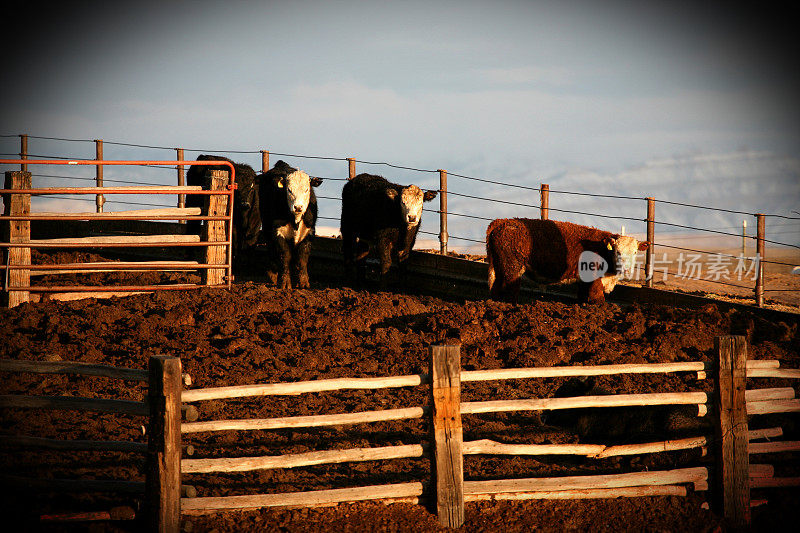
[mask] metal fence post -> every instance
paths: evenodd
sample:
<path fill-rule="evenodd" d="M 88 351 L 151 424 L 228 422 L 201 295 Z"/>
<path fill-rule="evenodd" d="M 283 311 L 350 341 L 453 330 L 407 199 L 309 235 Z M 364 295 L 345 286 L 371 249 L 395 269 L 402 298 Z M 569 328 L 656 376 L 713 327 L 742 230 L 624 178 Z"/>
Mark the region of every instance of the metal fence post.
<path fill-rule="evenodd" d="M 655 201 L 653 197 L 647 197 L 647 217 L 646 221 L 647 227 L 647 238 L 648 246 L 646 250 L 645 263 L 645 283 L 647 287 L 653 287 L 653 278 L 654 240 L 654 223 Z"/>
<path fill-rule="evenodd" d="M 96 148 L 96 160 L 101 162 L 104 158 L 103 153 L 103 140 L 95 140 Z M 97 187 L 103 187 L 103 165 L 98 164 L 96 167 L 96 183 Z M 102 214 L 105 201 L 104 195 L 100 194 L 96 194 L 96 211 Z"/>
<path fill-rule="evenodd" d="M 266 173 L 269 169 L 270 161 L 270 152 L 265 150 L 260 150 L 261 156 L 261 163 L 262 173 Z"/>
<path fill-rule="evenodd" d="M 28 159 L 28 135 L 22 134 L 20 137 L 20 159 L 24 160 Z M 21 163 L 20 168 L 21 172 L 27 172 L 28 168 L 26 163 Z"/>
<path fill-rule="evenodd" d="M 548 220 L 549 216 L 549 184 L 540 184 L 540 218 L 543 220 Z"/>
<path fill-rule="evenodd" d="M 185 186 L 185 170 L 184 165 L 178 163 L 177 168 L 177 182 L 178 186 Z M 178 199 L 177 208 L 185 208 L 186 203 L 185 202 L 186 198 L 186 194 L 179 194 Z M 183 149 L 177 148 L 176 153 L 177 161 L 184 161 L 185 154 Z M 185 220 L 181 220 L 180 223 L 185 223 Z"/>
<path fill-rule="evenodd" d="M 757 259 L 758 263 L 757 267 L 755 293 L 756 305 L 759 307 L 763 307 L 764 301 L 764 267 L 765 245 L 765 214 L 756 214 L 757 224 Z"/>
<path fill-rule="evenodd" d="M 447 229 L 447 213 L 448 209 L 447 200 L 447 171 L 445 170 L 439 169 L 440 185 L 439 189 L 440 207 L 440 231 L 439 235 L 440 245 L 440 251 L 443 255 L 447 255 L 448 239 L 449 237 Z"/>

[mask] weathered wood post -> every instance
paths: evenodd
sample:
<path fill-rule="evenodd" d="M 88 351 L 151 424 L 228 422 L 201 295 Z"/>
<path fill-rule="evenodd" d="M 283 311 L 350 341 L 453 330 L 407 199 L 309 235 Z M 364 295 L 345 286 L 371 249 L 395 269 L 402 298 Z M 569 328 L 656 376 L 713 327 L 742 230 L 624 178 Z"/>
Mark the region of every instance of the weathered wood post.
<path fill-rule="evenodd" d="M 149 531 L 168 533 L 178 532 L 180 524 L 180 499 L 181 495 L 180 474 L 181 439 L 180 429 L 181 419 L 181 360 L 176 357 L 157 355 L 150 357 L 148 395 L 149 415 L 146 494 Z"/>
<path fill-rule="evenodd" d="M 445 346 L 431 346 L 430 351 L 431 364 L 432 424 L 433 442 L 432 468 L 439 521 L 444 527 L 459 528 L 464 523 L 463 461 L 462 447 L 463 437 L 460 408 L 460 345 L 447 345 Z"/>
<path fill-rule="evenodd" d="M 549 184 L 540 184 L 540 218 L 543 220 L 548 220 L 549 216 Z"/>
<path fill-rule="evenodd" d="M 207 220 L 203 227 L 203 233 L 202 240 L 206 242 L 227 241 L 226 224 L 224 220 Z M 222 216 L 227 215 L 228 195 L 206 195 L 204 214 L 208 216 Z M 227 188 L 229 181 L 228 171 L 213 170 L 206 173 L 206 189 L 214 191 L 221 191 Z M 227 263 L 226 245 L 206 246 L 206 263 L 223 265 Z M 218 285 L 225 282 L 226 269 L 203 269 L 202 282 L 206 285 Z"/>
<path fill-rule="evenodd" d="M 645 271 L 646 287 L 653 287 L 653 273 L 654 245 L 654 235 L 655 201 L 653 197 L 646 197 L 647 205 L 647 238 L 648 246 L 646 250 L 645 263 Z"/>
<path fill-rule="evenodd" d="M 356 169 L 355 158 L 347 158 L 348 164 L 348 180 L 353 179 L 356 175 Z"/>
<path fill-rule="evenodd" d="M 439 235 L 440 245 L 440 250 L 441 254 L 446 255 L 447 253 L 448 239 L 449 237 L 447 229 L 447 213 L 448 209 L 447 200 L 447 171 L 445 170 L 439 169 L 440 184 L 439 188 L 440 208 L 440 231 Z"/>
<path fill-rule="evenodd" d="M 177 182 L 178 186 L 185 186 L 185 168 L 183 164 L 178 164 L 176 168 L 177 168 Z M 177 208 L 185 208 L 186 204 L 185 202 L 186 198 L 185 194 L 178 194 Z M 183 149 L 177 148 L 176 151 L 176 155 L 177 161 L 184 161 L 185 154 Z M 179 223 L 185 223 L 185 220 L 180 220 Z"/>
<path fill-rule="evenodd" d="M 265 150 L 261 150 L 261 168 L 262 173 L 266 173 L 270 167 L 270 152 Z"/>
<path fill-rule="evenodd" d="M 22 269 L 9 269 L 5 271 L 5 288 L 7 292 L 7 307 L 13 307 L 30 300 L 30 292 L 26 290 L 15 290 L 15 288 L 30 287 L 30 269 Z M 10 243 L 24 243 L 30 241 L 31 221 L 9 220 L 7 226 L 2 227 L 2 241 Z M 4 215 L 10 216 L 29 215 L 31 208 L 31 194 L 5 194 L 4 199 Z M 31 262 L 31 248 L 14 248 L 10 247 L 4 250 L 6 267 L 17 266 L 29 266 Z M 30 189 L 32 185 L 31 172 L 10 171 L 5 173 L 4 189 Z"/>
<path fill-rule="evenodd" d="M 20 159 L 25 160 L 28 158 L 28 136 L 24 134 L 20 135 Z M 28 167 L 26 163 L 22 163 L 20 166 L 20 170 L 23 172 L 28 172 Z"/>
<path fill-rule="evenodd" d="M 103 174 L 104 166 L 100 164 L 96 165 L 96 187 L 103 187 L 103 182 L 104 176 Z M 101 162 L 104 158 L 103 151 L 103 140 L 95 140 L 96 148 L 96 160 Z M 96 210 L 98 213 L 102 213 L 105 199 L 103 194 L 96 194 Z"/>
<path fill-rule="evenodd" d="M 717 392 L 716 397 L 719 416 L 717 428 L 717 454 L 716 499 L 721 505 L 723 515 L 729 526 L 735 529 L 744 529 L 750 525 L 749 455 L 748 450 L 748 428 L 745 395 L 747 347 L 745 336 L 722 336 L 715 339 L 717 355 Z"/>
<path fill-rule="evenodd" d="M 756 214 L 757 224 L 757 259 L 758 263 L 757 267 L 755 293 L 756 305 L 759 307 L 763 307 L 764 293 L 764 268 L 765 242 L 765 214 Z"/>

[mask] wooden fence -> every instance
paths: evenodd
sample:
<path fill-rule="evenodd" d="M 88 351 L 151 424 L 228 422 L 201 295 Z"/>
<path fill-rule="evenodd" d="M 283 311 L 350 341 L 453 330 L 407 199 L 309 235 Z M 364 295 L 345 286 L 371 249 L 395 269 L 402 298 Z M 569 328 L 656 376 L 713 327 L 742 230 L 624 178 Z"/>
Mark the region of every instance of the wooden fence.
<path fill-rule="evenodd" d="M 148 186 L 102 187 L 102 179 L 99 187 L 33 188 L 30 172 L 6 172 L 4 189 L 0 190 L 4 197 L 4 212 L 0 220 L 3 230 L 0 245 L 4 252 L 4 260 L 0 268 L 5 273 L 3 288 L 7 306 L 12 307 L 31 300 L 31 294 L 46 293 L 53 299 L 71 299 L 77 294 L 81 297 L 103 297 L 127 295 L 158 290 L 183 290 L 201 286 L 230 288 L 232 281 L 232 214 L 234 181 L 233 166 L 224 161 L 204 161 L 191 164 L 211 165 L 229 165 L 232 172 L 213 170 L 206 178 L 206 186 Z M 31 239 L 31 221 L 157 221 L 178 220 L 206 220 L 201 234 L 133 235 L 123 234 L 44 239 Z M 176 249 L 188 247 L 205 247 L 205 261 L 187 261 L 77 262 L 51 265 L 32 264 L 31 249 L 116 249 L 163 248 Z M 202 280 L 201 285 L 191 283 L 150 285 L 31 285 L 31 277 L 37 275 L 131 272 L 200 271 Z M 149 195 L 156 194 L 205 195 L 205 208 L 188 208 L 184 207 L 108 212 L 102 210 L 106 194 L 126 194 Z M 98 213 L 45 212 L 31 213 L 31 196 L 48 194 L 93 195 L 97 197 Z M 98 164 L 93 161 L 30 161 L 26 164 Z M 125 165 L 163 163 L 159 162 L 105 161 L 101 165 Z"/>
<path fill-rule="evenodd" d="M 800 411 L 800 404 L 792 387 L 745 390 L 746 378 L 800 378 L 800 369 L 781 369 L 778 361 L 747 360 L 744 337 L 717 338 L 717 361 L 505 369 L 461 371 L 459 346 L 433 346 L 429 374 L 376 378 L 329 379 L 291 383 L 262 384 L 183 390 L 179 358 L 156 356 L 150 360 L 148 401 L 128 402 L 60 398 L 0 397 L 0 407 L 24 407 L 109 410 L 149 415 L 147 472 L 145 494 L 151 527 L 160 531 L 178 531 L 180 516 L 265 507 L 310 507 L 356 501 L 417 502 L 430 492 L 434 498 L 441 524 L 456 528 L 464 522 L 464 502 L 482 500 L 605 498 L 687 494 L 687 485 L 698 491 L 709 489 L 709 478 L 721 513 L 732 526 L 746 526 L 750 519 L 750 488 L 800 486 L 800 478 L 776 478 L 771 464 L 750 464 L 750 456 L 800 450 L 800 441 L 758 441 L 782 436 L 781 427 L 748 431 L 747 415 Z M 608 446 L 600 444 L 507 444 L 490 440 L 463 441 L 462 414 L 653 405 L 696 405 L 698 417 L 713 413 L 717 434 L 654 442 Z M 203 432 L 334 426 L 424 417 L 430 420 L 430 443 L 312 452 L 277 456 L 199 459 L 181 457 L 181 435 Z M 401 458 L 429 458 L 433 479 L 385 485 L 288 493 L 197 497 L 180 491 L 181 474 L 229 473 L 359 461 L 391 460 Z M 365 412 L 264 419 L 181 421 L 182 406 L 204 401 L 272 395 L 294 395 L 312 392 L 423 386 L 431 386 L 428 405 Z M 653 453 L 710 447 L 718 464 L 714 472 L 705 467 L 614 474 L 473 481 L 463 479 L 463 457 L 471 454 L 518 455 L 577 455 L 594 458 Z M 557 377 L 689 372 L 704 380 L 712 371 L 717 391 L 711 399 L 705 392 L 680 392 L 461 402 L 461 382 Z M 95 365 L 3 362 L 0 370 L 96 372 Z M 117 370 L 113 377 L 145 379 L 144 371 Z M 129 445 L 114 442 L 113 447 Z"/>

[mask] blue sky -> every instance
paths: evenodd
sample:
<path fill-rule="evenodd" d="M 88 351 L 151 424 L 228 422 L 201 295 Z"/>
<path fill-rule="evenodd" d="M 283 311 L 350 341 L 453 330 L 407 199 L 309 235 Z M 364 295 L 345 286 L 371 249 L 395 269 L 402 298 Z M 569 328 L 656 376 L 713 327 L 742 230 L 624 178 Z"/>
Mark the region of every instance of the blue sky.
<path fill-rule="evenodd" d="M 6 77 L 1 89 L 2 133 L 114 141 L 205 150 L 256 150 L 386 161 L 409 166 L 508 179 L 534 185 L 560 172 L 578 169 L 614 174 L 654 158 L 697 153 L 727 153 L 748 148 L 796 158 L 800 144 L 797 55 L 780 23 L 788 12 L 762 7 L 749 9 L 720 2 L 663 3 L 616 1 L 323 2 L 302 0 L 289 2 L 73 2 L 45 10 L 19 2 L 2 51 Z M 408 181 L 412 178 L 386 170 L 386 176 Z"/>

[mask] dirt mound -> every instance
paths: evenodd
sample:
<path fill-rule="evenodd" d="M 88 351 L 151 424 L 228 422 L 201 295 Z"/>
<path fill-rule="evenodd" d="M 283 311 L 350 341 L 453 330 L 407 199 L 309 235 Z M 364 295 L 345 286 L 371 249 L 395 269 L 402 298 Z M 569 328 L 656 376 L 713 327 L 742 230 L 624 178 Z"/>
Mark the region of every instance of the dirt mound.
<path fill-rule="evenodd" d="M 715 335 L 740 334 L 748 337 L 750 359 L 780 359 L 784 367 L 800 367 L 798 319 L 774 322 L 743 311 L 720 312 L 713 304 L 697 311 L 670 308 L 573 305 L 544 300 L 520 306 L 490 301 L 453 302 L 431 297 L 327 287 L 290 291 L 247 282 L 229 290 L 199 290 L 97 300 L 27 304 L 0 311 L 0 358 L 91 362 L 144 369 L 151 354 L 179 355 L 196 388 L 330 378 L 401 375 L 427 372 L 429 345 L 459 342 L 465 370 L 536 366 L 712 360 Z M 705 530 L 719 524 L 715 514 L 699 509 L 705 495 L 604 501 L 470 502 L 464 531 L 514 531 L 578 529 L 656 529 Z M 184 442 L 194 444 L 197 457 L 276 455 L 328 449 L 422 443 L 428 441 L 427 425 L 422 419 L 345 427 L 185 435 Z M 363 530 L 437 531 L 437 519 L 422 506 L 355 504 L 315 510 L 265 510 L 192 518 L 196 531 L 294 531 Z M 378 463 L 358 463 L 225 475 L 183 475 L 201 496 L 298 491 L 429 480 L 428 460 L 405 459 Z M 205 402 L 198 404 L 201 420 L 277 417 L 405 407 L 427 404 L 426 387 Z M 662 469 L 713 463 L 695 451 L 618 459 L 592 460 L 582 458 L 469 456 L 465 460 L 465 477 L 472 480 Z M 144 441 L 139 417 L 3 410 L 0 414 L 2 433 L 64 438 Z M 98 478 L 143 480 L 143 458 L 124 454 L 84 452 L 64 453 L 9 451 L 0 457 L 5 473 L 36 478 L 76 478 L 75 470 Z M 464 416 L 465 440 L 486 439 L 522 443 L 579 442 L 580 436 L 567 428 L 547 426 L 536 412 Z M 141 384 L 96 378 L 5 374 L 2 394 L 70 395 L 141 400 L 145 390 Z M 600 377 L 597 385 L 613 392 L 712 390 L 712 380 L 698 381 L 694 374 Z M 565 379 L 465 383 L 462 392 L 464 401 L 553 396 Z M 6 502 L 32 513 L 109 507 L 121 502 L 98 496 L 15 496 Z M 796 430 L 789 417 L 780 418 L 789 441 Z M 796 456 L 776 476 L 796 470 Z M 786 380 L 772 380 L 770 386 L 798 386 Z M 794 507 L 777 510 L 797 514 Z M 757 423 L 776 425 L 773 418 Z M 766 525 L 765 513 L 755 517 Z"/>

